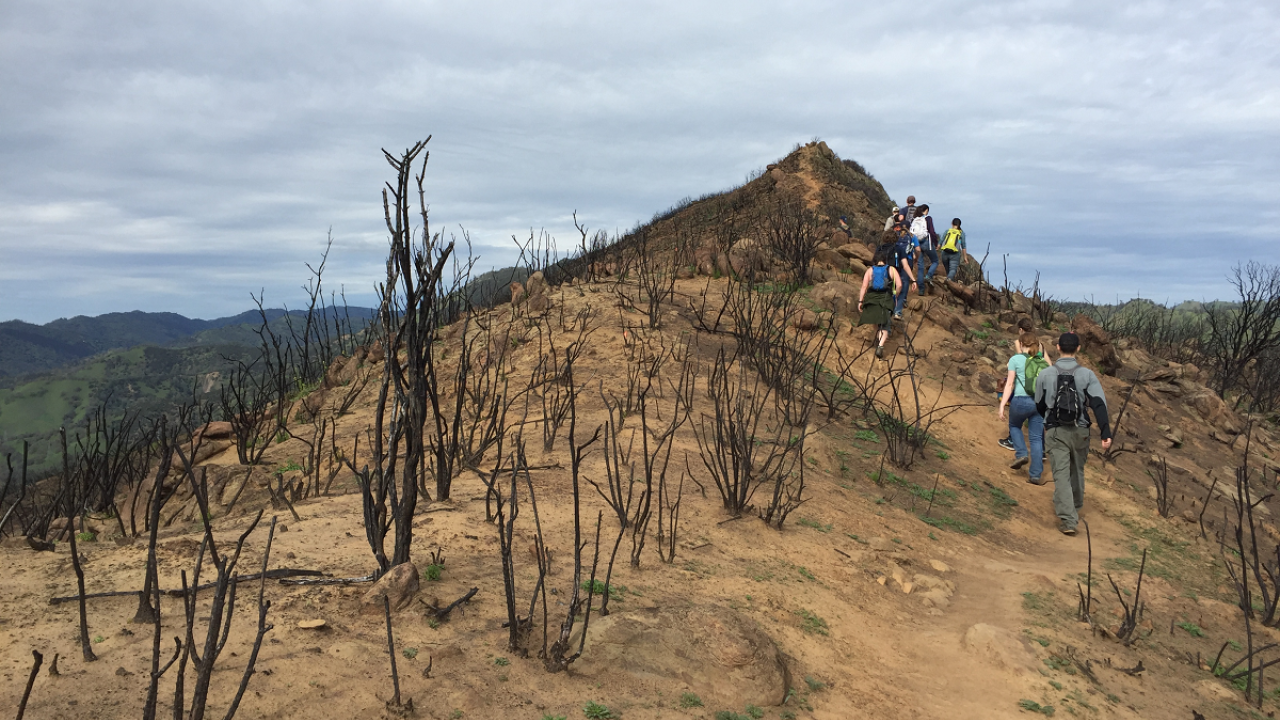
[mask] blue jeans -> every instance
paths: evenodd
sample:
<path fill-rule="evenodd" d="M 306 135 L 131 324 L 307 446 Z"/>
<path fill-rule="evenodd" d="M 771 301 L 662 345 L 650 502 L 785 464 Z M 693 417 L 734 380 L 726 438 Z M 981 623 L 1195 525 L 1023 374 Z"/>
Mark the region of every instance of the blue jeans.
<path fill-rule="evenodd" d="M 922 248 L 919 260 L 917 281 L 919 288 L 923 294 L 926 281 L 932 277 L 939 264 L 939 258 L 937 250 Z M 931 263 L 925 270 L 925 258 L 928 258 Z"/>
<path fill-rule="evenodd" d="M 902 274 L 902 282 L 899 291 L 895 297 L 895 315 L 901 315 L 904 309 L 907 295 L 911 284 L 903 272 Z"/>
<path fill-rule="evenodd" d="M 1024 436 L 1022 427 L 1024 423 L 1028 423 L 1030 460 L 1029 476 L 1032 481 L 1039 484 L 1043 469 L 1044 445 L 1044 420 L 1037 410 L 1034 400 L 1027 396 L 1014 396 L 1009 403 L 1009 419 L 1010 437 L 1015 449 L 1016 458 L 1028 457 L 1028 443 Z"/>
<path fill-rule="evenodd" d="M 941 261 L 945 268 L 948 280 L 954 280 L 957 272 L 960 266 L 961 253 L 957 251 L 945 250 L 941 250 Z"/>

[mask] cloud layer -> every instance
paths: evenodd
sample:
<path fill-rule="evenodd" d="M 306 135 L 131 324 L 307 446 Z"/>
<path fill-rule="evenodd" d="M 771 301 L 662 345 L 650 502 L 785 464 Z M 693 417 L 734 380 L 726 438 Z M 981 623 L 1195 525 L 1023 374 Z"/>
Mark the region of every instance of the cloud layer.
<path fill-rule="evenodd" d="M 544 228 L 571 244 L 573 210 L 592 228 L 624 229 L 685 197 L 725 188 L 814 136 L 868 168 L 898 201 L 914 193 L 942 218 L 963 217 L 973 246 L 1008 258 L 1010 279 L 1030 283 L 1037 269 L 1048 292 L 1060 297 L 1195 299 L 1226 296 L 1226 271 L 1240 259 L 1270 262 L 1280 238 L 1275 198 L 1280 189 L 1280 14 L 1271 3 L 927 2 L 905 6 L 835 3 L 635 3 L 615 8 L 594 3 L 414 2 L 344 3 L 41 2 L 12 0 L 0 6 L 0 317 L 42 322 L 62 316 L 144 308 L 208 317 L 242 311 L 250 293 L 265 289 L 268 303 L 293 302 L 331 227 L 335 243 L 326 284 L 345 285 L 351 302 L 371 302 L 385 243 L 379 192 L 390 174 L 379 148 L 395 151 L 431 134 L 428 194 L 436 227 L 469 232 L 483 268 L 510 261 L 513 236 Z"/>

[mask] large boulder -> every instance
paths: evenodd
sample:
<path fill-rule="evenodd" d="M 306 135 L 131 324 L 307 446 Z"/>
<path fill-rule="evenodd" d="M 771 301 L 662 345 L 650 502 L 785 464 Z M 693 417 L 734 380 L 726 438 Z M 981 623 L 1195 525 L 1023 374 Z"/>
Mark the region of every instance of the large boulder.
<path fill-rule="evenodd" d="M 862 243 L 851 243 L 836 248 L 837 252 L 851 259 L 855 259 L 860 261 L 865 265 L 870 265 L 874 257 L 874 251 L 869 247 Z"/>
<path fill-rule="evenodd" d="M 769 257 L 767 252 L 752 240 L 747 237 L 736 243 L 729 253 L 729 265 L 733 272 L 740 278 L 746 278 L 763 274 L 767 270 Z"/>
<path fill-rule="evenodd" d="M 857 306 L 860 287 L 839 280 L 822 283 L 814 287 L 810 293 L 810 297 L 817 306 L 826 310 L 830 310 L 840 315 L 852 316 L 857 314 Z"/>
<path fill-rule="evenodd" d="M 509 287 L 509 291 L 511 298 L 511 304 L 513 307 L 521 305 L 527 299 L 528 295 L 523 285 L 519 282 L 512 282 Z"/>
<path fill-rule="evenodd" d="M 669 684 L 674 680 L 702 699 L 708 707 L 776 706 L 783 704 L 788 688 L 788 674 L 778 647 L 756 622 L 732 610 L 709 607 L 668 608 L 615 612 L 606 617 L 592 620 L 586 643 L 588 650 L 574 666 L 576 672 L 587 678 L 617 677 L 620 673 L 641 684 Z"/>
<path fill-rule="evenodd" d="M 814 258 L 815 263 L 831 267 L 837 269 L 841 269 L 847 267 L 849 263 L 849 258 L 835 250 L 824 248 L 817 251 Z"/>
<path fill-rule="evenodd" d="M 331 388 L 347 385 L 355 379 L 357 371 L 361 363 L 360 359 L 356 357 L 339 356 L 333 360 L 324 377 L 322 387 Z"/>
<path fill-rule="evenodd" d="M 530 298 L 539 296 L 545 293 L 547 286 L 543 273 L 540 271 L 533 273 L 526 282 L 526 290 Z"/>
<path fill-rule="evenodd" d="M 820 317 L 812 310 L 805 308 L 798 308 L 792 314 L 790 320 L 792 327 L 798 330 L 807 331 L 811 331 L 820 327 Z"/>
<path fill-rule="evenodd" d="M 1186 396 L 1183 402 L 1197 413 L 1210 431 L 1220 430 L 1232 435 L 1240 434 L 1241 429 L 1240 422 L 1229 406 L 1215 393 L 1210 389 L 1202 387 L 1197 391 Z"/>
<path fill-rule="evenodd" d="M 233 438 L 233 429 L 232 424 L 228 421 L 212 421 L 203 426 L 194 434 L 194 438 L 202 438 L 206 440 L 228 440 Z"/>
<path fill-rule="evenodd" d="M 531 295 L 528 299 L 527 303 L 528 309 L 531 313 L 538 314 L 545 313 L 550 309 L 552 305 L 550 297 L 544 293 L 540 293 L 535 295 Z"/>
<path fill-rule="evenodd" d="M 1081 350 L 1089 355 L 1105 375 L 1115 376 L 1124 364 L 1119 357 L 1108 333 L 1099 326 L 1085 314 L 1077 314 L 1072 321 L 1071 328 L 1081 339 Z"/>

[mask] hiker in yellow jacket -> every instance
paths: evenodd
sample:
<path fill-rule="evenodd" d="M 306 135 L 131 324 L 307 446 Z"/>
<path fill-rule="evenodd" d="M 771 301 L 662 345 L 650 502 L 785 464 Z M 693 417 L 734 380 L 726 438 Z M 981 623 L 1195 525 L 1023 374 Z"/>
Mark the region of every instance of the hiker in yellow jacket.
<path fill-rule="evenodd" d="M 961 218 L 953 218 L 951 228 L 944 234 L 939 248 L 941 252 L 941 262 L 947 270 L 947 280 L 953 280 L 961 264 L 967 262 L 967 249 L 964 231 L 961 228 Z"/>

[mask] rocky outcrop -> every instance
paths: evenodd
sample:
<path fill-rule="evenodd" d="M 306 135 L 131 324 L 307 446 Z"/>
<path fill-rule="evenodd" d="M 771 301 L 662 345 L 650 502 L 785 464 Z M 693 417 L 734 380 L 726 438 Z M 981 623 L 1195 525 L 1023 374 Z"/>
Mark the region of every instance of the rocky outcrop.
<path fill-rule="evenodd" d="M 1071 328 L 1081 339 L 1081 351 L 1087 354 L 1104 374 L 1111 376 L 1116 376 L 1118 371 L 1124 366 L 1112 343 L 1110 335 L 1085 314 L 1078 314 L 1072 321 Z"/>
<path fill-rule="evenodd" d="M 856 317 L 858 313 L 857 306 L 860 287 L 841 281 L 831 281 L 822 283 L 814 287 L 810 294 L 812 301 L 819 307 L 847 317 Z"/>

